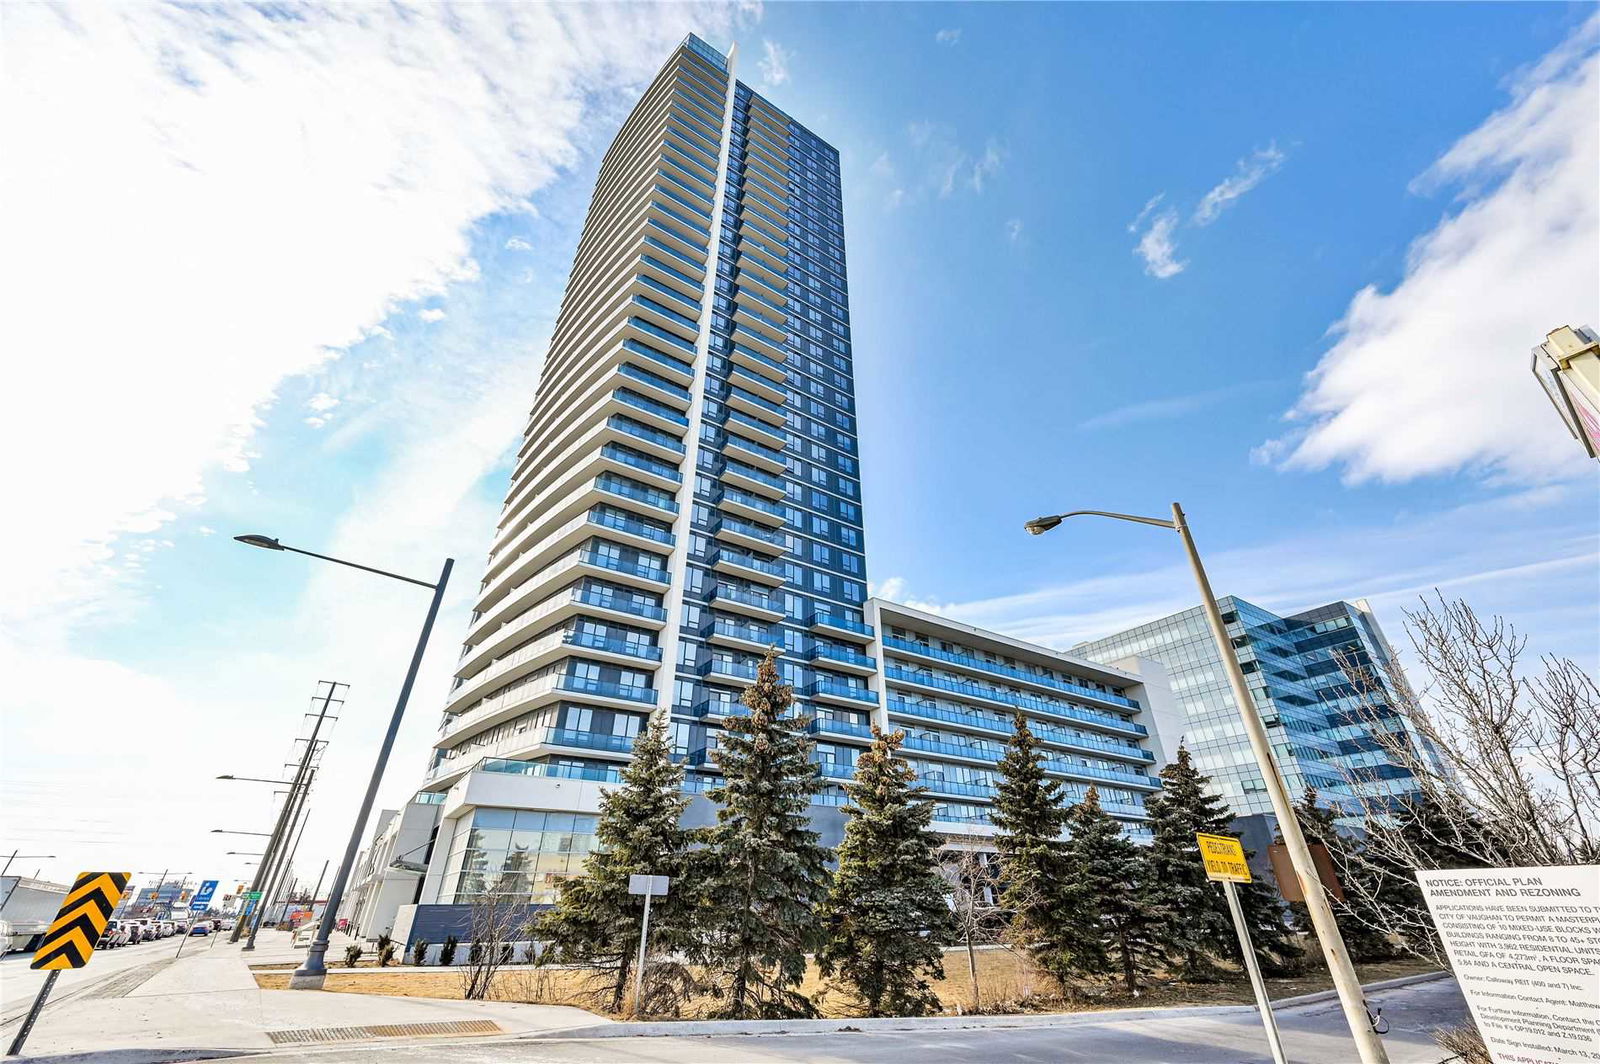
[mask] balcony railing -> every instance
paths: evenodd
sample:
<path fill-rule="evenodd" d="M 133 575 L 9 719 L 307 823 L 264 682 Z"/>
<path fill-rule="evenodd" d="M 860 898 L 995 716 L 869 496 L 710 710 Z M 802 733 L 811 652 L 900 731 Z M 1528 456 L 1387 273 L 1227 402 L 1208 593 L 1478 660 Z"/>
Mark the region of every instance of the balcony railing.
<path fill-rule="evenodd" d="M 666 568 L 639 562 L 631 562 L 624 559 L 612 557 L 592 548 L 589 548 L 579 552 L 578 556 L 583 563 L 616 572 L 625 573 L 664 584 L 670 582 Z"/>
<path fill-rule="evenodd" d="M 633 597 L 604 589 L 590 587 L 575 590 L 572 595 L 573 601 L 599 608 L 609 609 L 659 621 L 667 619 L 667 612 L 664 608 L 639 601 Z"/>
<path fill-rule="evenodd" d="M 875 669 L 876 659 L 853 649 L 823 644 L 817 644 L 808 653 L 808 660 L 819 660 L 845 663 L 868 669 Z"/>
<path fill-rule="evenodd" d="M 643 455 L 630 453 L 615 444 L 608 443 L 600 450 L 603 457 L 675 482 L 681 482 L 682 475 L 678 468 Z"/>
<path fill-rule="evenodd" d="M 1036 738 L 1042 741 L 1081 749 L 1085 748 L 1115 756 L 1136 758 L 1146 761 L 1154 761 L 1155 756 L 1153 752 L 1129 743 L 1068 731 L 1043 724 L 1031 725 Z"/>
<path fill-rule="evenodd" d="M 919 775 L 917 783 L 935 793 L 974 798 L 992 799 L 996 792 L 995 787 L 989 784 L 965 783 Z"/>
<path fill-rule="evenodd" d="M 629 317 L 628 321 L 630 325 L 687 353 L 692 357 L 695 352 L 694 344 L 673 333 L 646 320 L 634 317 Z"/>
<path fill-rule="evenodd" d="M 977 714 L 965 713 L 936 706 L 927 706 L 890 697 L 888 704 L 889 712 L 931 720 L 935 720 L 966 727 L 984 730 L 1008 736 L 1014 731 L 1013 724 L 1009 721 Z"/>
<path fill-rule="evenodd" d="M 676 541 L 673 533 L 635 518 L 623 517 L 615 513 L 604 511 L 591 511 L 587 516 L 590 523 L 650 540 L 670 547 Z"/>
<path fill-rule="evenodd" d="M 685 444 L 677 438 L 621 415 L 611 415 L 607 420 L 607 424 L 611 427 L 645 441 L 682 453 L 686 451 Z"/>
<path fill-rule="evenodd" d="M 715 618 L 712 623 L 704 627 L 700 633 L 703 638 L 716 634 L 771 646 L 782 641 L 770 628 L 760 626 L 736 624 L 724 618 Z"/>
<path fill-rule="evenodd" d="M 1140 705 L 1137 701 L 1115 694 L 998 663 L 991 662 L 975 656 L 950 652 L 898 637 L 885 636 L 884 647 L 900 650 L 1010 678 L 1042 685 L 1065 692 L 1137 709 Z"/>
<path fill-rule="evenodd" d="M 1090 778 L 1121 786 L 1145 788 L 1159 788 L 1159 781 L 1143 774 L 1120 772 L 1106 768 L 1053 760 L 1047 760 L 1042 764 L 1046 771 L 1081 778 Z"/>
<path fill-rule="evenodd" d="M 721 490 L 722 499 L 752 508 L 780 519 L 786 517 L 782 506 L 766 499 L 756 496 L 744 490 L 725 485 Z"/>
<path fill-rule="evenodd" d="M 613 767 L 571 765 L 545 762 L 531 762 L 492 758 L 485 758 L 473 768 L 478 771 L 541 777 L 583 780 L 598 782 L 621 783 L 621 771 Z"/>
<path fill-rule="evenodd" d="M 1005 749 L 1003 745 L 997 744 L 992 748 L 943 742 L 909 734 L 904 741 L 903 748 L 907 750 L 925 752 L 950 757 L 958 757 L 992 762 L 997 764 L 1004 755 Z"/>
<path fill-rule="evenodd" d="M 633 483 L 611 474 L 606 473 L 596 478 L 595 486 L 601 490 L 646 504 L 675 514 L 679 508 L 675 499 L 666 493 L 646 486 Z"/>
<path fill-rule="evenodd" d="M 843 735 L 869 740 L 873 738 L 872 726 L 821 717 L 816 717 L 807 726 L 807 732 L 815 734 Z"/>
<path fill-rule="evenodd" d="M 1103 713 L 1079 707 L 1049 702 L 1038 698 L 972 683 L 951 680 L 929 674 L 919 674 L 890 664 L 885 670 L 885 675 L 892 680 L 931 687 L 967 697 L 996 702 L 1019 708 L 1031 713 L 1071 720 L 1143 736 L 1149 732 L 1144 726 L 1109 713 Z"/>
<path fill-rule="evenodd" d="M 655 373 L 644 370 L 629 363 L 622 363 L 616 368 L 619 374 L 632 380 L 679 398 L 685 402 L 690 401 L 690 393 L 687 389 Z"/>
<path fill-rule="evenodd" d="M 725 446 L 740 449 L 760 456 L 774 462 L 787 462 L 781 451 L 761 443 L 749 440 L 730 431 L 725 440 Z"/>
<path fill-rule="evenodd" d="M 624 387 L 620 387 L 612 391 L 613 398 L 628 405 L 674 423 L 688 426 L 688 420 L 684 415 L 667 406 Z"/>
<path fill-rule="evenodd" d="M 713 563 L 720 560 L 780 579 L 787 579 L 784 567 L 779 563 L 760 558 L 750 553 L 723 547 L 718 549 L 713 558 Z"/>
<path fill-rule="evenodd" d="M 711 598 L 713 604 L 720 600 L 737 602 L 760 609 L 781 613 L 784 609 L 781 603 L 766 595 L 740 589 L 722 586 L 718 586 L 713 592 Z"/>
<path fill-rule="evenodd" d="M 855 770 L 854 764 L 813 758 L 812 764 L 816 765 L 820 774 L 827 778 L 844 781 L 854 780 Z"/>
<path fill-rule="evenodd" d="M 591 632 L 574 631 L 565 634 L 564 642 L 573 646 L 638 658 L 647 661 L 660 661 L 662 656 L 662 647 L 654 645 L 641 643 L 624 639 L 610 638 Z"/>
<path fill-rule="evenodd" d="M 724 472 L 736 474 L 765 485 L 781 493 L 785 488 L 784 481 L 775 475 L 730 458 L 725 458 L 723 462 Z"/>
<path fill-rule="evenodd" d="M 725 410 L 725 421 L 730 421 L 768 434 L 782 437 L 786 436 L 785 429 L 752 417 L 732 408 Z"/>
<path fill-rule="evenodd" d="M 569 729 L 552 728 L 544 730 L 539 741 L 547 745 L 599 750 L 617 753 L 628 753 L 632 751 L 636 737 Z"/>
<path fill-rule="evenodd" d="M 832 614 L 819 611 L 812 614 L 808 620 L 808 626 L 813 628 L 823 625 L 831 626 L 836 629 L 850 631 L 868 637 L 874 636 L 874 628 L 863 621 L 858 620 L 839 614 Z"/>
<path fill-rule="evenodd" d="M 808 697 L 823 695 L 835 696 L 873 705 L 878 703 L 877 692 L 867 689 L 854 687 L 841 683 L 824 679 L 817 679 L 802 689 L 800 693 Z"/>
<path fill-rule="evenodd" d="M 756 680 L 758 673 L 758 665 L 739 662 L 733 662 L 717 659 L 712 659 L 703 665 L 700 671 L 702 676 L 712 676 L 751 681 Z"/>
<path fill-rule="evenodd" d="M 786 547 L 785 537 L 782 532 L 754 524 L 737 517 L 721 516 L 712 529 L 713 534 L 724 529 L 754 538 L 770 544 L 779 550 Z"/>

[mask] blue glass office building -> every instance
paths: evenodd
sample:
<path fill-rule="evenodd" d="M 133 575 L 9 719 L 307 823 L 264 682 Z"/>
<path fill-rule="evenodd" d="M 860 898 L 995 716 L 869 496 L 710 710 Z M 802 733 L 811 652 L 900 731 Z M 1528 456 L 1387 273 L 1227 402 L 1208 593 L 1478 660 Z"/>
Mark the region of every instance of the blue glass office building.
<path fill-rule="evenodd" d="M 1375 727 L 1404 731 L 1404 721 L 1393 712 L 1387 671 L 1393 652 L 1366 603 L 1339 601 L 1285 617 L 1233 596 L 1219 600 L 1228 631 L 1290 791 L 1298 798 L 1308 786 L 1315 787 L 1326 804 L 1348 807 L 1358 800 L 1384 801 L 1416 795 L 1418 789 L 1410 771 L 1380 747 L 1372 735 Z M 1271 804 L 1244 731 L 1222 664 L 1201 609 L 1197 607 L 1073 648 L 1075 652 L 1101 662 L 1136 655 L 1165 664 L 1177 706 L 1179 735 L 1162 737 L 1169 750 L 1180 741 L 1191 750 L 1197 764 L 1238 815 L 1271 814 Z M 1372 681 L 1363 697 L 1346 676 L 1346 665 L 1363 670 Z M 1418 749 L 1432 749 L 1411 735 Z"/>

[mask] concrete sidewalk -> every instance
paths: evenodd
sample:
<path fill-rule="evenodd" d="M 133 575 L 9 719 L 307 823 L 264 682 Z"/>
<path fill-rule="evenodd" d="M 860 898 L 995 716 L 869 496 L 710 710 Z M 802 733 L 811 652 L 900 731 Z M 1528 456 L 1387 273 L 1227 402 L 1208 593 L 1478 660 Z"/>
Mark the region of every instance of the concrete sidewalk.
<path fill-rule="evenodd" d="M 286 932 L 262 932 L 255 952 L 242 954 L 240 946 L 223 941 L 197 948 L 147 976 L 141 972 L 126 980 L 113 980 L 89 993 L 45 1009 L 27 1042 L 25 1059 L 127 1064 L 238 1055 L 294 1044 L 356 1044 L 382 1040 L 382 1034 L 347 1030 L 375 1026 L 473 1023 L 472 1037 L 537 1035 L 579 1026 L 604 1025 L 603 1018 L 569 1007 L 321 992 L 259 989 L 246 963 L 279 963 L 302 960 L 305 949 L 293 947 Z M 410 1045 L 430 1035 L 426 1031 L 404 1033 Z M 0 1032 L 9 1041 L 18 1026 L 12 1023 Z M 436 1036 L 441 1047 L 461 1036 Z"/>

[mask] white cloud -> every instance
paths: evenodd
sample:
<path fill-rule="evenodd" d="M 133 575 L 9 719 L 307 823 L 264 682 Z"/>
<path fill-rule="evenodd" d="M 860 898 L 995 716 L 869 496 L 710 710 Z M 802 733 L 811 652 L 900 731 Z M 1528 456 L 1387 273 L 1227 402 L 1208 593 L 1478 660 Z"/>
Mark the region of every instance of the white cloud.
<path fill-rule="evenodd" d="M 329 411 L 340 405 L 341 400 L 324 392 L 318 392 L 309 398 L 306 403 L 307 407 L 315 412 L 320 413 Z"/>
<path fill-rule="evenodd" d="M 960 191 L 983 192 L 989 180 L 1001 170 L 1007 158 L 1007 149 L 992 137 L 987 141 L 982 152 L 976 155 L 962 145 L 953 128 L 928 120 L 918 120 L 907 124 L 907 139 L 912 149 L 914 167 L 923 177 L 919 187 L 905 191 L 905 198 L 919 198 L 929 194 L 946 199 Z"/>
<path fill-rule="evenodd" d="M 786 83 L 790 76 L 789 65 L 792 59 L 792 53 L 771 40 L 763 40 L 763 54 L 757 62 L 764 84 L 775 87 Z"/>
<path fill-rule="evenodd" d="M 886 178 L 892 178 L 896 172 L 890 155 L 886 152 L 879 154 L 868 169 L 868 173 L 873 177 Z"/>
<path fill-rule="evenodd" d="M 423 321 L 429 323 L 435 323 L 444 319 L 447 315 L 445 311 L 440 308 L 433 307 L 431 308 L 426 308 L 418 312 L 418 317 Z"/>
<path fill-rule="evenodd" d="M 905 199 L 906 194 L 904 188 L 895 188 L 890 192 L 886 198 L 886 208 L 892 210 L 901 206 Z"/>
<path fill-rule="evenodd" d="M 1586 474 L 1590 468 L 1528 373 L 1529 350 L 1555 325 L 1600 321 L 1600 201 L 1595 192 L 1600 168 L 1600 54 L 1600 16 L 1596 16 L 1514 86 L 1512 102 L 1454 144 L 1417 182 L 1419 191 L 1453 184 L 1465 187 L 1458 208 L 1412 244 L 1403 277 L 1389 293 L 1369 285 L 1355 295 L 1341 320 L 1332 327 L 1335 342 L 1316 367 L 1290 417 L 1301 425 L 1258 450 L 1258 458 L 1297 470 L 1341 466 L 1348 481 L 1395 481 L 1465 471 L 1492 478 L 1543 479 Z"/>
<path fill-rule="evenodd" d="M 953 46 L 960 41 L 963 31 L 959 28 L 947 28 L 938 30 L 935 35 L 935 39 L 938 44 Z"/>
<path fill-rule="evenodd" d="M 973 166 L 970 181 L 973 192 L 982 193 L 987 180 L 999 172 L 1004 162 L 1005 152 L 993 139 L 987 142 L 983 154 Z"/>
<path fill-rule="evenodd" d="M 1014 218 L 1007 221 L 1005 225 L 1005 231 L 1008 242 L 1015 244 L 1021 240 L 1024 229 L 1024 222 L 1019 218 Z"/>
<path fill-rule="evenodd" d="M 0 175 L 0 284 L 10 297 L 0 344 L 12 357 L 0 432 L 0 454 L 32 456 L 7 468 L 11 495 L 36 500 L 29 520 L 6 527 L 7 549 L 34 562 L 7 570 L 0 596 L 10 617 L 55 603 L 102 598 L 116 537 L 158 526 L 200 499 L 208 472 L 248 467 L 258 421 L 285 380 L 318 367 L 376 328 L 391 308 L 472 275 L 466 227 L 488 211 L 517 209 L 575 160 L 590 104 L 613 107 L 651 75 L 689 25 L 730 24 L 728 14 L 666 5 L 637 7 L 517 5 L 379 10 L 336 4 L 299 7 L 290 19 L 266 7 L 157 5 L 11 8 L 0 48 L 0 138 L 8 146 Z"/>
<path fill-rule="evenodd" d="M 1193 223 L 1200 226 L 1209 225 L 1229 206 L 1278 170 L 1288 157 L 1273 143 L 1238 162 L 1235 172 L 1208 191 L 1199 203 L 1192 218 Z"/>
<path fill-rule="evenodd" d="M 532 244 L 526 240 L 520 237 L 511 237 L 504 243 L 504 249 L 508 250 L 523 251 L 532 250 Z"/>
<path fill-rule="evenodd" d="M 1169 278 L 1183 271 L 1187 264 L 1176 258 L 1176 242 L 1173 234 L 1179 223 L 1179 216 L 1176 209 L 1169 207 L 1152 210 L 1161 197 L 1158 196 L 1147 205 L 1130 229 L 1136 228 L 1139 220 L 1148 219 L 1148 225 L 1135 247 L 1134 252 L 1144 260 L 1146 274 L 1159 279 Z"/>

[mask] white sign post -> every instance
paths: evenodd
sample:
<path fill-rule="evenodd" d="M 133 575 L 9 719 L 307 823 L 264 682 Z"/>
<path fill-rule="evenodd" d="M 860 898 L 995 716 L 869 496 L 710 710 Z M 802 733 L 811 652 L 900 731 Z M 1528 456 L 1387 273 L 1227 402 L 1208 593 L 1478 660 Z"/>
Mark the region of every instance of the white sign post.
<path fill-rule="evenodd" d="M 1239 941 L 1242 956 L 1258 1006 L 1274 1064 L 1286 1064 L 1286 1059 L 1268 994 L 1261 975 L 1235 883 L 1252 883 L 1252 876 L 1246 860 L 1241 841 L 1237 837 L 1197 833 L 1197 843 L 1208 878 L 1221 883 Z"/>
<path fill-rule="evenodd" d="M 634 1014 L 638 1015 L 641 1003 L 651 902 L 652 896 L 667 896 L 670 878 L 666 876 L 639 874 L 631 874 L 629 878 L 629 894 L 634 895 L 643 895 L 645 900 L 640 942 L 635 973 L 634 1000 Z"/>
<path fill-rule="evenodd" d="M 1498 1064 L 1571 1064 L 1600 1060 L 1600 865 L 1427 871 L 1415 873 L 1458 982 L 1491 1057 Z"/>

